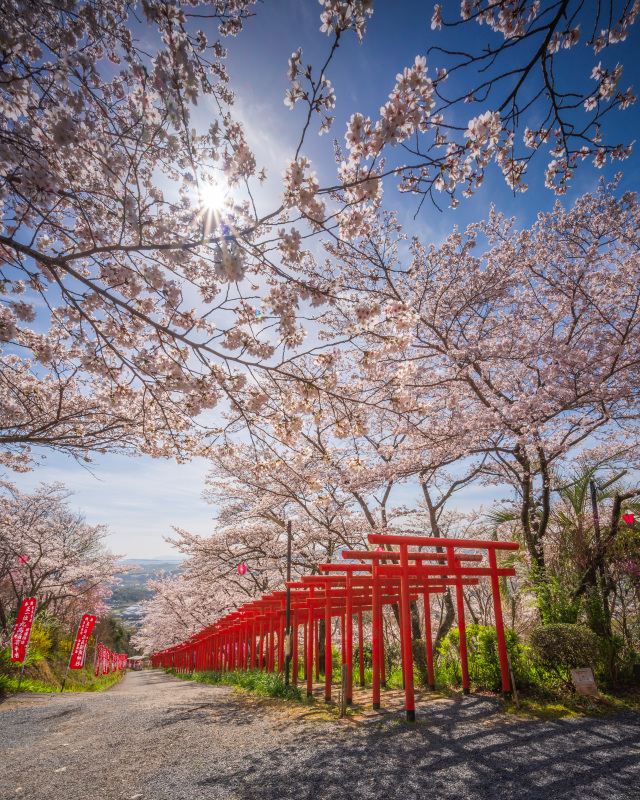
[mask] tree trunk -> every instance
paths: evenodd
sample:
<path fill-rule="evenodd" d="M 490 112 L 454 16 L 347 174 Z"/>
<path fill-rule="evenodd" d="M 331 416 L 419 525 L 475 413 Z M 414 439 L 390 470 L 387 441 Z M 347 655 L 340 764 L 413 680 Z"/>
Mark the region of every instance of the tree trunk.
<path fill-rule="evenodd" d="M 0 624 L 2 631 L 6 634 L 8 634 L 8 625 L 6 616 L 3 603 L 0 598 Z"/>
<path fill-rule="evenodd" d="M 467 593 L 463 593 L 464 600 L 467 608 L 472 618 L 474 625 L 478 625 L 479 620 L 472 607 Z"/>
<path fill-rule="evenodd" d="M 321 617 L 318 621 L 318 660 L 320 673 L 324 673 L 325 669 L 325 619 Z"/>
<path fill-rule="evenodd" d="M 410 615 L 411 619 L 412 639 L 414 640 L 422 640 L 421 632 L 421 628 L 417 601 L 410 601 Z"/>
<path fill-rule="evenodd" d="M 451 628 L 455 619 L 455 611 L 449 587 L 446 587 L 443 597 L 445 613 L 440 622 L 433 648 L 434 656 L 437 660 L 438 654 L 438 649 L 443 638 L 447 635 Z M 421 484 L 426 503 L 429 511 L 431 530 L 432 537 L 440 537 L 441 533 L 438 524 L 438 520 L 436 508 L 433 503 L 426 483 L 424 473 L 421 473 Z M 444 553 L 444 549 L 440 546 L 436 546 L 436 553 Z"/>
<path fill-rule="evenodd" d="M 520 512 L 520 520 L 527 548 L 536 577 L 536 582 L 545 583 L 545 560 L 542 539 L 544 532 L 540 527 L 541 521 L 536 517 L 535 509 L 532 472 L 532 467 L 527 453 L 520 445 L 516 445 L 512 453 L 522 469 L 522 475 L 520 482 L 522 497 L 522 502 Z"/>
<path fill-rule="evenodd" d="M 443 597 L 444 600 L 445 614 L 441 619 L 434 645 L 434 654 L 436 659 L 441 642 L 451 629 L 455 618 L 455 611 L 449 587 L 447 587 Z"/>

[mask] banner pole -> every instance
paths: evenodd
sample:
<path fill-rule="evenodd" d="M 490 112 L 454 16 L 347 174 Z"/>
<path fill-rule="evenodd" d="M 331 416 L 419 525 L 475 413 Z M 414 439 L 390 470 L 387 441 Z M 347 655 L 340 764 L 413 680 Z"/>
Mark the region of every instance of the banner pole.
<path fill-rule="evenodd" d="M 289 584 L 291 580 L 291 560 L 292 538 L 292 524 L 290 519 L 287 523 L 287 555 L 286 572 L 287 576 L 286 595 L 285 625 L 286 629 L 285 639 L 286 645 L 286 651 L 284 655 L 285 661 L 285 686 L 289 686 L 289 678 L 292 648 L 291 613 L 291 600 Z"/>
<path fill-rule="evenodd" d="M 67 665 L 67 666 L 63 680 L 61 685 L 60 692 L 63 692 L 66 681 L 68 675 L 69 669 L 69 665 Z"/>
<path fill-rule="evenodd" d="M 21 670 L 19 678 L 18 686 L 16 690 L 16 694 L 18 694 L 20 690 L 21 683 L 23 676 L 24 670 L 26 663 L 27 656 L 28 654 L 29 643 L 28 641 L 25 651 L 25 658 L 22 664 Z"/>
<path fill-rule="evenodd" d="M 68 676 L 71 660 L 72 660 L 75 646 L 75 642 L 77 641 L 80 630 L 82 623 L 85 614 L 82 614 L 80 622 L 77 629 L 76 636 L 73 641 L 70 652 L 69 660 L 60 690 L 62 693 Z"/>
<path fill-rule="evenodd" d="M 96 669 L 96 665 L 98 648 L 98 644 L 97 635 L 94 635 L 94 649 L 93 670 L 93 676 L 96 677 L 95 673 Z"/>

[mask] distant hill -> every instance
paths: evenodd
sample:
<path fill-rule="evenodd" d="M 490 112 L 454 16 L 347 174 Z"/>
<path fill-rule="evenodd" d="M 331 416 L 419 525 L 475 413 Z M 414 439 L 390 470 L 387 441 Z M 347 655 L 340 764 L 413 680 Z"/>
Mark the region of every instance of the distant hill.
<path fill-rule="evenodd" d="M 140 603 L 153 597 L 154 593 L 152 590 L 144 588 L 140 589 L 136 588 L 112 588 L 112 597 L 108 600 L 110 608 L 126 607 L 130 605 Z"/>
<path fill-rule="evenodd" d="M 167 557 L 159 559 L 148 559 L 132 558 L 122 559 L 117 563 L 124 564 L 136 564 L 140 566 L 144 569 L 167 569 L 165 568 L 175 569 L 184 559 L 177 557 Z"/>
<path fill-rule="evenodd" d="M 146 583 L 148 579 L 154 577 L 154 573 L 159 572 L 175 574 L 179 571 L 180 559 L 123 559 L 118 563 L 125 564 L 137 564 L 141 569 L 133 572 L 117 574 L 122 582 L 109 588 L 116 590 L 133 589 L 147 590 Z"/>

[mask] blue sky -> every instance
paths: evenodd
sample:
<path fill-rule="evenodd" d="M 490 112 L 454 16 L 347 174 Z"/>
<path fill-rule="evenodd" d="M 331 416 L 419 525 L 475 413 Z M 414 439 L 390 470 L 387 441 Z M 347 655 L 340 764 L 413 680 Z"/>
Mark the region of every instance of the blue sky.
<path fill-rule="evenodd" d="M 203 535 L 212 532 L 212 509 L 200 498 L 208 465 L 202 458 L 183 466 L 146 457 L 131 459 L 112 455 L 95 457 L 93 464 L 82 466 L 67 457 L 49 453 L 43 465 L 30 474 L 7 476 L 26 491 L 41 481 L 62 481 L 77 493 L 71 503 L 85 512 L 90 523 L 106 523 L 112 530 L 111 549 L 128 557 L 153 558 L 176 554 L 162 539 L 175 525 Z M 254 148 L 259 166 L 266 165 L 270 179 L 260 197 L 265 209 L 273 205 L 280 190 L 280 172 L 296 143 L 303 112 L 301 105 L 290 112 L 282 103 L 288 83 L 286 73 L 290 54 L 302 45 L 304 63 L 320 64 L 329 48 L 329 38 L 319 32 L 321 6 L 314 0 L 272 0 L 256 7 L 257 17 L 248 20 L 240 37 L 229 41 L 228 67 L 237 96 L 236 114 L 245 122 L 249 144 Z M 327 75 L 337 91 L 336 121 L 331 134 L 318 137 L 316 122 L 302 153 L 311 158 L 322 184 L 334 180 L 335 166 L 331 157 L 333 136 L 343 142 L 346 122 L 355 110 L 376 118 L 395 82 L 396 73 L 412 64 L 416 55 L 426 55 L 429 46 L 447 41 L 455 43 L 458 33 L 439 34 L 430 30 L 433 3 L 378 0 L 362 46 L 352 36 L 345 38 Z M 549 211 L 557 198 L 543 187 L 542 158 L 529 175 L 530 190 L 514 197 L 496 169 L 490 170 L 483 189 L 453 212 L 444 201 L 442 214 L 426 202 L 417 220 L 412 219 L 418 203 L 411 195 L 399 199 L 391 184 L 385 190 L 385 206 L 397 209 L 407 230 L 418 233 L 426 241 L 441 242 L 456 223 L 460 226 L 485 217 L 491 202 L 508 215 L 516 215 L 518 228 L 530 225 L 540 211 Z M 620 86 L 624 89 L 635 80 L 640 91 L 638 48 L 640 23 L 636 23 L 627 42 L 601 54 L 602 62 L 613 66 L 618 59 L 626 66 Z M 609 167 L 601 171 L 586 167 L 578 170 L 573 188 L 563 201 L 566 205 L 585 191 L 593 190 L 602 174 L 609 180 L 615 171 Z M 593 56 L 581 41 L 567 62 L 572 81 L 588 82 Z M 624 112 L 614 111 L 611 119 L 623 139 L 632 140 L 640 125 L 638 106 Z M 458 506 L 468 509 L 504 496 L 504 490 L 469 489 L 459 497 Z M 621 189 L 636 189 L 639 158 L 635 155 L 619 165 L 624 171 Z M 412 487 L 400 488 L 395 502 L 410 503 L 415 495 Z M 208 125 L 208 107 L 203 101 L 194 117 L 200 125 Z M 488 109 L 479 104 L 461 107 L 467 119 Z M 428 58 L 429 75 L 446 62 L 436 54 Z M 477 37 L 490 37 L 487 27 L 478 28 Z M 443 5 L 455 15 L 459 2 Z"/>

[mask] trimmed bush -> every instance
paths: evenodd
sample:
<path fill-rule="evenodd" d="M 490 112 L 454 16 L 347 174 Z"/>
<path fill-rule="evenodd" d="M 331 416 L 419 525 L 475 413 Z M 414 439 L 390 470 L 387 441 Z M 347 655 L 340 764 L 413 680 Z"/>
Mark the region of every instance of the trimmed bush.
<path fill-rule="evenodd" d="M 570 675 L 570 670 L 583 667 L 590 667 L 595 668 L 599 658 L 599 645 L 597 637 L 589 628 L 574 624 L 553 624 L 539 627 L 533 631 L 530 638 L 532 651 L 535 660 L 538 665 L 555 673 L 566 686 L 572 687 Z"/>

